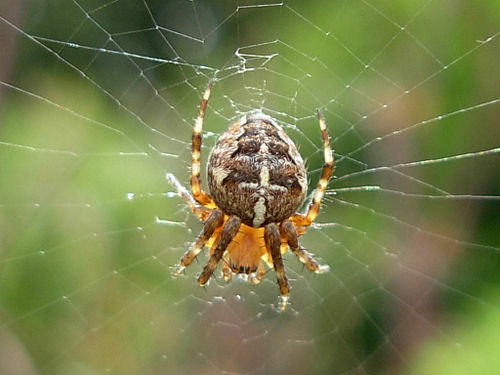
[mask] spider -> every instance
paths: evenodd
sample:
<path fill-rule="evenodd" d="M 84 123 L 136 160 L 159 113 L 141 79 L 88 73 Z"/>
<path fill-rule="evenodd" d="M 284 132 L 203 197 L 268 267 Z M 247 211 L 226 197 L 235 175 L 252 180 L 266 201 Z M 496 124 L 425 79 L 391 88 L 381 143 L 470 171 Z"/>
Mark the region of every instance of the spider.
<path fill-rule="evenodd" d="M 173 273 L 176 277 L 196 258 L 205 245 L 209 248 L 209 259 L 198 278 L 198 283 L 203 286 L 207 283 L 222 259 L 222 275 L 225 281 L 229 281 L 234 273 L 247 275 L 249 283 L 258 284 L 266 273 L 264 263 L 270 268 L 274 268 L 281 296 L 281 307 L 287 306 L 290 288 L 283 264 L 282 256 L 289 247 L 306 268 L 315 273 L 324 273 L 329 271 L 328 265 L 320 265 L 298 242 L 298 238 L 315 219 L 332 171 L 334 161 L 324 118 L 320 109 L 317 114 L 323 142 L 324 163 L 318 184 L 305 214 L 295 213 L 305 200 L 307 191 L 307 175 L 302 158 L 293 142 L 273 118 L 258 111 L 248 113 L 231 125 L 217 140 L 210 153 L 207 168 L 210 195 L 202 190 L 200 178 L 201 135 L 203 121 L 213 82 L 209 81 L 201 101 L 192 136 L 191 176 L 190 181 L 191 195 L 171 173 L 166 176 L 190 208 L 193 214 L 205 223 L 202 231 L 174 269 Z"/>

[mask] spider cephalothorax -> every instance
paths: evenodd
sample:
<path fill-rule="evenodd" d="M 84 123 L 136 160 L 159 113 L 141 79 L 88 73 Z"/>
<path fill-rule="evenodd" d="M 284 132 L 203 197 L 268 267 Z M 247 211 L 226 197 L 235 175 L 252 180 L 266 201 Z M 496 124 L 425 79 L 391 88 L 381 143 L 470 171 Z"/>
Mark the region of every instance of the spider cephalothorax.
<path fill-rule="evenodd" d="M 210 248 L 210 258 L 198 279 L 199 285 L 205 285 L 222 258 L 222 271 L 225 281 L 230 280 L 232 272 L 249 274 L 249 282 L 256 285 L 265 275 L 264 263 L 275 270 L 279 287 L 283 299 L 282 308 L 286 305 L 289 293 L 289 286 L 281 257 L 288 247 L 311 272 L 322 273 L 328 271 L 328 266 L 320 266 L 308 252 L 298 244 L 298 238 L 315 219 L 333 167 L 333 155 L 329 145 L 328 134 L 323 116 L 319 110 L 318 115 L 323 142 L 325 161 L 319 182 L 305 215 L 295 213 L 304 201 L 307 191 L 307 175 L 302 158 L 293 142 L 273 119 L 259 111 L 253 112 L 242 117 L 228 128 L 218 139 L 210 154 L 207 166 L 210 195 L 202 192 L 200 178 L 200 159 L 202 123 L 211 88 L 211 82 L 204 93 L 192 137 L 192 171 L 190 181 L 192 195 L 178 183 L 172 174 L 167 175 L 194 214 L 204 222 L 203 230 L 189 250 L 184 254 L 174 272 L 176 276 L 193 261 L 205 245 Z"/>

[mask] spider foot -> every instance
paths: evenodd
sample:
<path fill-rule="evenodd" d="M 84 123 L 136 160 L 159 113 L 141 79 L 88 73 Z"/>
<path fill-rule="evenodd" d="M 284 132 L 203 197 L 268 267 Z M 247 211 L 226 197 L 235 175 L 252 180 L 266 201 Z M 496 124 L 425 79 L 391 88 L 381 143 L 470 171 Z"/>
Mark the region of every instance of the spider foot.
<path fill-rule="evenodd" d="M 254 273 L 249 274 L 248 281 L 249 284 L 254 285 L 258 285 L 256 284 L 260 283 L 261 279 L 256 272 L 252 272 Z"/>
<path fill-rule="evenodd" d="M 222 271 L 222 276 L 224 281 L 226 282 L 230 282 L 232 279 L 232 271 L 228 268 L 224 268 Z"/>
<path fill-rule="evenodd" d="M 210 278 L 205 281 L 205 280 L 200 281 L 200 276 L 198 279 L 198 285 L 204 289 L 206 290 L 206 287 L 208 287 L 210 283 Z M 215 276 L 214 277 L 215 279 Z"/>
<path fill-rule="evenodd" d="M 180 264 L 179 264 L 175 266 L 172 272 L 172 275 L 176 277 L 177 276 L 178 276 L 184 271 L 185 267 Z"/>
<path fill-rule="evenodd" d="M 319 265 L 319 266 L 315 272 L 315 273 L 319 274 L 323 274 L 329 272 L 330 270 L 330 266 L 328 265 Z"/>
<path fill-rule="evenodd" d="M 261 262 L 258 267 L 257 271 L 255 272 L 250 273 L 248 279 L 249 284 L 254 285 L 258 284 L 262 280 L 265 275 L 266 271 L 264 267 L 262 262 Z"/>
<path fill-rule="evenodd" d="M 232 279 L 232 273 L 231 269 L 229 265 L 229 254 L 226 252 L 223 257 L 222 269 L 221 271 L 222 277 L 225 282 L 230 282 Z"/>
<path fill-rule="evenodd" d="M 278 310 L 281 312 L 285 311 L 287 307 L 290 303 L 289 300 L 289 296 L 283 296 L 283 295 L 279 297 L 278 304 Z"/>

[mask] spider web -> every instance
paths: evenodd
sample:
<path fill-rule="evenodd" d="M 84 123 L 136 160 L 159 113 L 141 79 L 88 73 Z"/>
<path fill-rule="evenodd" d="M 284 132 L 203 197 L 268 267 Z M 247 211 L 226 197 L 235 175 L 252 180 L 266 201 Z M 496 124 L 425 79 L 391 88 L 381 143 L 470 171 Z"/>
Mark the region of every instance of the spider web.
<path fill-rule="evenodd" d="M 494 1 L 470 2 L 424 0 L 389 2 L 374 0 L 300 2 L 222 1 L 81 0 L 63 1 L 27 1 L 24 5 L 0 5 L 0 29 L 9 43 L 0 78 L 0 271 L 0 373 L 17 374 L 178 373 L 287 374 L 487 373 L 500 366 L 492 344 L 500 338 L 500 245 L 498 236 L 500 119 L 500 10 Z M 278 289 L 272 271 L 255 287 L 238 278 L 226 285 L 219 276 L 203 289 L 195 282 L 207 255 L 203 252 L 181 277 L 173 278 L 170 270 L 202 228 L 164 177 L 171 172 L 188 187 L 191 131 L 201 95 L 210 77 L 216 80 L 204 121 L 203 162 L 219 133 L 238 117 L 254 108 L 274 116 L 296 143 L 307 163 L 311 192 L 317 181 L 322 163 L 322 144 L 314 110 L 323 109 L 335 152 L 336 168 L 317 221 L 301 238 L 301 243 L 332 269 L 325 275 L 312 275 L 289 253 L 284 258 L 291 285 L 291 304 L 285 312 L 277 311 Z"/>

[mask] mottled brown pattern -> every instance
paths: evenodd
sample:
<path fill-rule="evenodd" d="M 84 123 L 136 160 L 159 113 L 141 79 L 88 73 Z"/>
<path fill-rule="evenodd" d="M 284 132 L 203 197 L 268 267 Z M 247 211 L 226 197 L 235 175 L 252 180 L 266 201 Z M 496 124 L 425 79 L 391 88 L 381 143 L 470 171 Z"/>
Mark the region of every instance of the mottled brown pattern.
<path fill-rule="evenodd" d="M 302 159 L 293 142 L 279 126 L 271 118 L 260 113 L 256 113 L 242 118 L 229 127 L 219 138 L 209 157 L 208 166 L 208 179 L 210 194 L 217 205 L 227 214 L 239 216 L 246 225 L 253 226 L 263 226 L 271 222 L 280 222 L 289 217 L 302 205 L 307 189 L 307 176 Z M 255 224 L 256 205 L 260 198 L 264 199 L 265 211 L 262 222 Z M 267 168 L 269 177 L 267 181 L 262 181 L 262 169 Z"/>
<path fill-rule="evenodd" d="M 205 266 L 202 272 L 198 278 L 198 283 L 201 285 L 205 285 L 213 273 L 228 246 L 231 242 L 237 233 L 241 223 L 241 219 L 236 216 L 230 216 L 226 223 L 224 225 L 220 233 L 219 241 L 210 257 L 209 261 Z"/>
<path fill-rule="evenodd" d="M 177 275 L 184 270 L 185 267 L 189 266 L 203 248 L 203 247 L 210 239 L 218 227 L 220 227 L 223 223 L 224 216 L 223 212 L 219 209 L 213 209 L 206 220 L 202 231 L 193 244 L 186 252 L 181 259 L 178 267 L 174 271 L 174 275 Z"/>
<path fill-rule="evenodd" d="M 280 249 L 281 247 L 281 240 L 279 231 L 278 227 L 276 223 L 271 223 L 265 226 L 265 241 L 268 248 L 271 254 L 274 268 L 276 274 L 277 280 L 280 290 L 281 295 L 284 297 L 288 297 L 290 287 L 286 275 L 283 263 Z"/>

